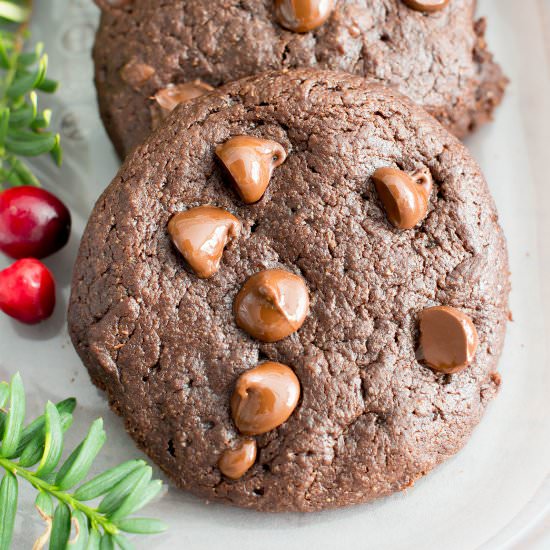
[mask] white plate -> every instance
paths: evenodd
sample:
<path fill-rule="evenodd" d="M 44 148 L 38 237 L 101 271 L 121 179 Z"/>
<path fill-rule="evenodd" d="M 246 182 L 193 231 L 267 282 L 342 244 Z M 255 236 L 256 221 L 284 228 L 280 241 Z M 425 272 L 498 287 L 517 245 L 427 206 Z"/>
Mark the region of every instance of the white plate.
<path fill-rule="evenodd" d="M 464 450 L 417 484 L 414 489 L 376 503 L 344 510 L 307 515 L 295 514 L 267 515 L 206 503 L 171 488 L 162 500 L 149 506 L 148 515 L 163 517 L 172 526 L 166 535 L 136 541 L 141 548 L 238 549 L 359 548 L 399 550 L 537 548 L 550 548 L 550 363 L 549 359 L 550 263 L 550 186 L 548 166 L 550 151 L 550 88 L 548 52 L 545 46 L 544 12 L 550 13 L 550 0 L 482 0 L 480 10 L 489 16 L 489 42 L 512 81 L 505 101 L 494 122 L 469 139 L 469 145 L 484 170 L 495 197 L 509 244 L 513 279 L 511 302 L 513 315 L 500 368 L 504 381 L 502 390 Z M 33 329 L 0 317 L 0 380 L 20 370 L 29 393 L 30 413 L 39 413 L 44 401 L 75 395 L 80 402 L 69 442 L 76 443 L 75 432 L 82 433 L 92 417 L 104 415 L 110 442 L 102 453 L 97 467 L 102 468 L 138 454 L 118 419 L 108 411 L 103 397 L 93 388 L 70 343 L 64 321 L 71 267 L 86 217 L 98 194 L 116 172 L 117 160 L 104 133 L 97 114 L 89 53 L 97 12 L 89 0 L 54 0 L 36 3 L 35 38 L 46 41 L 52 73 L 65 84 L 54 100 L 55 122 L 62 129 L 67 162 L 60 173 L 46 161 L 36 164 L 50 186 L 70 204 L 74 215 L 74 231 L 69 247 L 48 261 L 61 287 L 61 297 L 53 320 Z M 31 505 L 31 491 L 22 491 L 25 512 L 17 520 L 14 548 L 29 548 L 42 528 Z M 0 267 L 7 265 L 7 258 L 1 257 Z"/>

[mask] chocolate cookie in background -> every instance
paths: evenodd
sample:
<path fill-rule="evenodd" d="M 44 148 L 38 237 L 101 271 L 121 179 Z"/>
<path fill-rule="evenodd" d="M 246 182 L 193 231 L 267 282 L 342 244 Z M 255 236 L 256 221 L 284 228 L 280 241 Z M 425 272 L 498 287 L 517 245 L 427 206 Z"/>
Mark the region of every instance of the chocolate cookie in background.
<path fill-rule="evenodd" d="M 75 268 L 69 316 L 71 337 L 95 384 L 107 392 L 112 408 L 123 417 L 130 435 L 178 485 L 204 498 L 267 511 L 312 511 L 368 501 L 408 487 L 463 446 L 499 387 L 497 364 L 506 328 L 509 285 L 506 246 L 492 199 L 480 170 L 462 145 L 421 108 L 398 93 L 356 76 L 308 69 L 264 74 L 235 82 L 180 106 L 163 126 L 132 153 L 96 205 L 85 232 Z"/>
<path fill-rule="evenodd" d="M 485 20 L 475 20 L 475 0 L 195 0 L 168 0 L 160 3 L 154 0 L 95 0 L 103 10 L 94 50 L 97 88 L 101 114 L 110 137 L 121 157 L 142 140 L 177 103 L 196 96 L 224 83 L 272 69 L 311 67 L 340 70 L 376 79 L 402 92 L 424 107 L 454 134 L 461 137 L 489 119 L 502 98 L 507 81 L 488 50 L 484 37 Z"/>

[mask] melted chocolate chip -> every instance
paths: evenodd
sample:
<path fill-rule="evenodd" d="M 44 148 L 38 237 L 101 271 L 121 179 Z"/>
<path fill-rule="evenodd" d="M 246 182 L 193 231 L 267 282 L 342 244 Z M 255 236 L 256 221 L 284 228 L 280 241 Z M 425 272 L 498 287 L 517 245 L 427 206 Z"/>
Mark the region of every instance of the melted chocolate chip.
<path fill-rule="evenodd" d="M 334 8 L 334 0 L 275 0 L 275 10 L 276 16 L 280 24 L 285 28 L 294 32 L 303 33 L 316 29 L 325 23 L 330 16 Z"/>
<path fill-rule="evenodd" d="M 255 461 L 257 453 L 257 448 L 256 441 L 252 439 L 246 439 L 239 444 L 235 449 L 229 449 L 225 451 L 219 459 L 218 466 L 223 475 L 231 479 L 240 479 L 251 467 Z"/>
<path fill-rule="evenodd" d="M 284 149 L 279 143 L 269 140 L 247 136 L 236 136 L 216 148 L 216 154 L 225 166 L 240 196 L 245 203 L 250 204 L 259 201 L 265 193 L 274 169 L 282 164 L 286 158 L 286 153 Z"/>
<path fill-rule="evenodd" d="M 237 381 L 235 389 L 231 399 L 231 407 L 233 419 L 240 432 L 246 435 L 258 435 L 271 431 L 285 422 L 293 412 L 298 402 L 300 395 L 300 383 L 294 372 L 288 366 L 275 362 L 266 362 L 242 374 Z"/>
<path fill-rule="evenodd" d="M 400 229 L 411 229 L 426 217 L 429 199 L 433 184 L 430 172 L 426 169 L 418 170 L 411 173 L 407 173 L 395 168 L 386 167 L 376 170 L 372 177 L 379 197 L 384 207 L 389 221 L 396 227 Z"/>
<path fill-rule="evenodd" d="M 174 244 L 199 278 L 208 278 L 215 274 L 219 268 L 224 248 L 230 240 L 236 238 L 240 235 L 242 224 L 236 217 L 223 209 L 211 206 L 200 206 L 174 215 L 168 225 L 168 231 Z"/>
<path fill-rule="evenodd" d="M 206 83 L 198 79 L 193 81 L 176 85 L 172 84 L 163 89 L 158 91 L 153 97 L 166 115 L 169 113 L 179 104 L 201 96 L 210 91 L 214 90 L 214 88 Z"/>
<path fill-rule="evenodd" d="M 476 329 L 471 319 L 461 311 L 455 308 L 447 306 L 439 306 L 425 309 L 420 313 L 420 338 L 421 354 L 427 365 L 435 370 L 448 374 L 456 373 L 465 369 L 474 359 L 478 344 L 478 338 Z"/>
<path fill-rule="evenodd" d="M 404 0 L 404 3 L 409 7 L 415 10 L 429 13 L 438 11 L 443 9 L 448 5 L 450 0 Z"/>
<path fill-rule="evenodd" d="M 120 75 L 123 80 L 135 89 L 138 90 L 155 74 L 155 69 L 149 65 L 138 61 L 137 59 L 133 58 L 125 65 L 124 65 L 120 71 Z"/>
<path fill-rule="evenodd" d="M 248 279 L 236 297 L 234 304 L 234 312 L 238 326 L 257 339 L 266 342 L 276 342 L 288 336 L 299 329 L 303 324 L 309 308 L 309 297 L 307 287 L 302 278 L 285 270 L 277 269 L 272 269 L 259 272 Z"/>

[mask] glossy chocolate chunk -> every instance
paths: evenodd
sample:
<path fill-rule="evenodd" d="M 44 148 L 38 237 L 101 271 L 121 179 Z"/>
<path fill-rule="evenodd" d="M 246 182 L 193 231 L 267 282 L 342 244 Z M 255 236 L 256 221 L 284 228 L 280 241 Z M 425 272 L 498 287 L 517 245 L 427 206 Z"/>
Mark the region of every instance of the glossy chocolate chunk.
<path fill-rule="evenodd" d="M 406 5 L 415 10 L 429 13 L 438 11 L 443 9 L 448 5 L 450 0 L 403 0 Z"/>
<path fill-rule="evenodd" d="M 288 366 L 275 362 L 266 362 L 242 374 L 237 381 L 235 389 L 231 399 L 231 407 L 233 419 L 240 432 L 246 435 L 258 435 L 271 431 L 285 422 L 293 412 L 298 402 L 300 395 L 300 384 L 296 375 Z"/>
<path fill-rule="evenodd" d="M 215 274 L 219 268 L 224 249 L 228 242 L 240 235 L 242 224 L 236 217 L 223 209 L 211 206 L 200 206 L 174 215 L 169 222 L 168 231 L 174 244 L 199 278 L 208 278 Z"/>
<path fill-rule="evenodd" d="M 275 0 L 275 12 L 280 25 L 289 30 L 300 33 L 308 32 L 316 29 L 325 23 L 330 16 L 334 8 L 334 0 Z"/>
<path fill-rule="evenodd" d="M 449 374 L 457 373 L 465 369 L 474 359 L 478 344 L 478 335 L 471 318 L 458 309 L 447 306 L 439 306 L 425 309 L 420 314 L 420 339 L 421 353 L 426 364 L 435 370 Z"/>
<path fill-rule="evenodd" d="M 256 339 L 266 342 L 276 342 L 290 335 L 302 326 L 309 309 L 309 294 L 303 278 L 285 270 L 279 269 L 271 269 L 257 273 L 249 278 L 238 293 L 234 303 L 234 312 L 237 325 Z"/>
<path fill-rule="evenodd" d="M 433 184 L 431 174 L 426 168 L 410 173 L 394 168 L 386 167 L 375 171 L 373 178 L 376 190 L 386 212 L 389 221 L 396 227 L 400 229 L 411 229 L 426 217 L 429 199 Z"/>
<path fill-rule="evenodd" d="M 172 84 L 163 89 L 158 91 L 154 96 L 154 98 L 165 114 L 170 113 L 178 105 L 200 96 L 215 89 L 213 87 L 198 79 L 193 81 L 176 85 Z"/>
<path fill-rule="evenodd" d="M 248 204 L 254 203 L 260 200 L 264 194 L 270 181 L 274 169 L 282 164 L 286 158 L 286 153 L 284 149 L 279 143 L 269 140 L 248 136 L 236 136 L 216 148 L 216 154 L 222 162 L 230 175 L 237 191 L 244 202 Z"/>
<path fill-rule="evenodd" d="M 231 479 L 239 479 L 251 468 L 255 461 L 257 453 L 257 448 L 256 441 L 252 439 L 246 439 L 239 444 L 235 449 L 229 449 L 225 451 L 219 459 L 218 466 L 223 475 Z"/>
<path fill-rule="evenodd" d="M 135 89 L 138 90 L 156 73 L 155 69 L 151 66 L 145 63 L 139 61 L 135 58 L 134 58 L 124 65 L 120 71 L 120 75 L 123 80 Z"/>

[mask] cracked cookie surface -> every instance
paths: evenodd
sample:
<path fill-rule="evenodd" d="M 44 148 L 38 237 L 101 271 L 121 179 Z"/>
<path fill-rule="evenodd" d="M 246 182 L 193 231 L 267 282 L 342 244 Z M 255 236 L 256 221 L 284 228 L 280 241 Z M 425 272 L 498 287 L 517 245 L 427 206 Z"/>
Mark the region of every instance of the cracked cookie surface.
<path fill-rule="evenodd" d="M 156 93 L 170 85 L 199 79 L 214 86 L 272 69 L 311 67 L 344 71 L 372 78 L 391 86 L 423 106 L 457 136 L 462 137 L 475 127 L 491 118 L 491 114 L 502 98 L 506 80 L 488 50 L 484 39 L 485 20 L 475 21 L 475 0 L 454 0 L 439 13 L 425 14 L 411 9 L 401 0 L 338 0 L 330 19 L 315 31 L 303 34 L 287 31 L 277 24 L 272 0 L 167 0 L 160 3 L 149 0 L 134 0 L 124 4 L 125 8 L 104 8 L 94 50 L 98 95 L 102 117 L 112 140 L 122 157 L 133 147 L 142 142 L 161 113 L 153 98 Z"/>
<path fill-rule="evenodd" d="M 363 502 L 412 486 L 418 478 L 461 449 L 501 382 L 496 370 L 507 321 L 508 267 L 505 243 L 492 200 L 481 172 L 464 147 L 420 108 L 397 93 L 357 77 L 330 72 L 300 70 L 253 77 L 225 86 L 213 94 L 179 106 L 156 132 L 130 156 L 97 203 L 84 234 L 74 274 L 69 320 L 72 339 L 95 384 L 106 391 L 113 409 L 124 417 L 129 434 L 177 484 L 201 497 L 268 511 L 294 510 L 311 511 Z M 228 405 L 238 376 L 266 359 L 291 366 L 301 382 L 302 396 L 294 413 L 282 426 L 257 438 L 257 461 L 243 477 L 232 482 L 216 467 L 221 454 L 240 440 Z M 278 267 L 303 276 L 310 292 L 310 312 L 299 331 L 276 343 L 259 343 L 236 326 L 232 308 L 235 296 L 252 273 Z M 171 243 L 166 224 L 175 212 L 209 203 L 234 214 L 243 224 L 241 235 L 227 246 L 218 272 L 209 280 L 197 278 Z M 435 305 L 454 306 L 471 317 L 479 335 L 478 352 L 470 367 L 454 376 L 437 373 L 417 362 L 418 312 Z M 288 158 L 274 173 L 262 201 L 248 206 L 238 198 L 217 161 L 214 148 L 232 136 L 245 134 L 276 141 L 284 147 Z M 415 229 L 403 231 L 389 223 L 375 190 L 371 174 L 384 165 L 409 171 L 424 167 L 430 170 L 434 182 L 426 217 Z"/>

